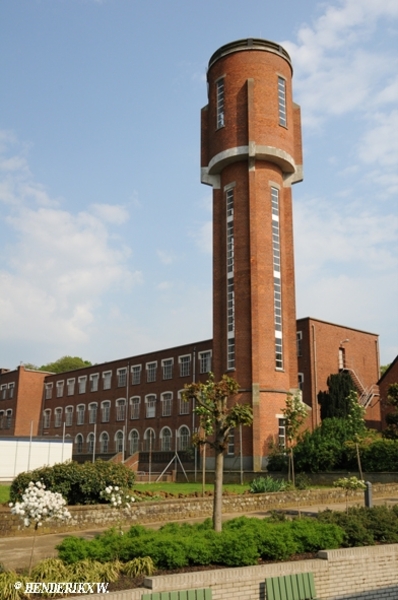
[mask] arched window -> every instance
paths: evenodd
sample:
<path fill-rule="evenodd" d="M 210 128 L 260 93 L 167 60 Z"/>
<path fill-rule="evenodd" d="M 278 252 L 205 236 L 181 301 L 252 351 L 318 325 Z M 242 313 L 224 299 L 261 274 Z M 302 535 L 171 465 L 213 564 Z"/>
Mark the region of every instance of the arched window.
<path fill-rule="evenodd" d="M 6 414 L 6 429 L 11 429 L 12 422 L 12 418 L 13 410 L 11 409 L 7 409 Z"/>
<path fill-rule="evenodd" d="M 161 450 L 164 451 L 171 451 L 172 447 L 171 446 L 172 433 L 170 429 L 171 428 L 165 427 L 161 430 L 160 434 Z"/>
<path fill-rule="evenodd" d="M 116 453 L 122 453 L 123 451 L 124 441 L 124 437 L 123 432 L 119 430 L 115 435 L 115 449 Z"/>
<path fill-rule="evenodd" d="M 190 432 L 187 426 L 181 426 L 178 432 L 178 450 L 183 451 L 188 449 L 190 442 Z"/>
<path fill-rule="evenodd" d="M 134 397 L 130 398 L 130 418 L 133 419 L 139 419 L 140 413 L 140 399 L 139 395 Z"/>
<path fill-rule="evenodd" d="M 87 451 L 89 454 L 93 454 L 94 449 L 94 445 L 95 439 L 94 433 L 90 433 L 87 437 Z"/>
<path fill-rule="evenodd" d="M 153 429 L 149 428 L 145 430 L 144 437 L 144 451 L 154 451 L 155 449 L 155 433 Z"/>
<path fill-rule="evenodd" d="M 108 453 L 109 445 L 109 436 L 106 432 L 102 432 L 100 436 L 100 451 L 103 455 L 104 454 Z"/>
<path fill-rule="evenodd" d="M 75 439 L 76 453 L 78 454 L 82 454 L 83 450 L 83 435 L 79 433 L 79 434 L 76 435 Z"/>
<path fill-rule="evenodd" d="M 129 436 L 130 444 L 130 453 L 131 455 L 139 451 L 139 435 L 138 431 L 134 429 L 130 432 Z"/>
<path fill-rule="evenodd" d="M 77 407 L 77 425 L 82 425 L 84 424 L 85 416 L 85 405 L 83 404 L 79 404 Z"/>

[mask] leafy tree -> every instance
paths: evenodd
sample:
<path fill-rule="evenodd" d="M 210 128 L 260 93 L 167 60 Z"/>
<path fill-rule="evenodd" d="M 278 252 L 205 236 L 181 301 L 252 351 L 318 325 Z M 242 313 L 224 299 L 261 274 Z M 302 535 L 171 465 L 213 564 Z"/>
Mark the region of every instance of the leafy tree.
<path fill-rule="evenodd" d="M 384 374 L 390 366 L 392 364 L 390 363 L 386 364 L 388 365 L 381 365 L 380 368 L 380 376 L 383 376 Z"/>
<path fill-rule="evenodd" d="M 349 403 L 348 398 L 351 392 L 356 390 L 350 373 L 344 371 L 337 374 L 332 374 L 327 378 L 328 391 L 319 392 L 318 397 L 318 402 L 321 406 L 321 419 L 323 420 L 327 418 L 346 418 L 348 415 L 350 406 Z"/>
<path fill-rule="evenodd" d="M 208 380 L 204 383 L 193 383 L 186 386 L 182 397 L 186 400 L 193 399 L 195 403 L 195 412 L 199 417 L 201 432 L 193 442 L 197 444 L 207 444 L 215 451 L 215 472 L 213 506 L 213 530 L 220 532 L 222 528 L 222 492 L 223 476 L 224 454 L 227 447 L 229 435 L 232 429 L 240 425 L 250 426 L 253 421 L 253 415 L 251 407 L 247 404 L 231 403 L 228 400 L 239 392 L 239 384 L 225 374 L 219 382 L 214 382 L 214 375 L 210 372 Z"/>
<path fill-rule="evenodd" d="M 306 418 L 309 410 L 302 400 L 300 395 L 295 395 L 289 394 L 286 400 L 286 405 L 282 410 L 285 421 L 285 429 L 287 441 L 287 445 L 290 450 L 289 456 L 292 478 L 293 485 L 295 485 L 295 479 L 294 458 L 293 445 L 297 438 L 300 429 Z"/>
<path fill-rule="evenodd" d="M 80 357 L 64 356 L 52 363 L 41 366 L 39 370 L 52 372 L 55 373 L 61 373 L 85 367 L 91 366 L 92 362 L 81 359 Z"/>
<path fill-rule="evenodd" d="M 394 383 L 389 386 L 388 391 L 387 404 L 395 408 L 394 409 L 393 412 L 388 413 L 386 416 L 387 427 L 383 433 L 383 437 L 391 439 L 398 439 L 398 383 Z"/>

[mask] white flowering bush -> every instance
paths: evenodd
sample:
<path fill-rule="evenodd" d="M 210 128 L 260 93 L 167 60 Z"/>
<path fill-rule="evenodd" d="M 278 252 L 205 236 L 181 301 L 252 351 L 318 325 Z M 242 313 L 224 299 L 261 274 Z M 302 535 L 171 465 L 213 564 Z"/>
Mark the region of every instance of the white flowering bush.
<path fill-rule="evenodd" d="M 69 520 L 72 517 L 66 507 L 66 502 L 60 493 L 48 491 L 45 485 L 39 481 L 35 483 L 31 481 L 22 496 L 22 502 L 10 503 L 11 513 L 17 515 L 22 519 L 25 526 L 28 527 L 33 523 L 36 529 L 41 526 L 44 521 L 57 519 L 63 521 Z"/>
<path fill-rule="evenodd" d="M 111 504 L 115 508 L 130 508 L 131 503 L 135 502 L 135 498 L 127 493 L 121 488 L 118 486 L 114 486 L 108 485 L 104 490 L 100 492 L 100 496 L 105 500 Z"/>

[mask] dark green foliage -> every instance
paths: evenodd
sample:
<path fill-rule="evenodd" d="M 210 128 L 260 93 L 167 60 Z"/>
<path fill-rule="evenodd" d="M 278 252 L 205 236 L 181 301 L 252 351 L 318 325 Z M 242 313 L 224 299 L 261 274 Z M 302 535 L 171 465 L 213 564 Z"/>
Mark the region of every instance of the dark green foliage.
<path fill-rule="evenodd" d="M 378 439 L 366 446 L 360 446 L 362 469 L 367 472 L 397 471 L 398 467 L 398 439 Z"/>
<path fill-rule="evenodd" d="M 387 401 L 389 406 L 392 407 L 392 412 L 387 413 L 386 417 L 387 427 L 383 433 L 383 437 L 390 439 L 398 440 L 398 383 L 394 383 L 389 386 L 388 390 L 388 394 Z"/>
<path fill-rule="evenodd" d="M 320 392 L 318 395 L 318 402 L 321 406 L 321 417 L 322 421 L 328 418 L 347 418 L 349 411 L 349 404 L 347 399 L 351 391 L 355 391 L 355 387 L 351 375 L 347 372 L 344 371 L 337 374 L 332 374 L 327 378 L 328 392 Z"/>
<path fill-rule="evenodd" d="M 87 462 L 80 464 L 72 461 L 55 465 L 51 467 L 45 467 L 29 472 L 23 472 L 14 479 L 10 489 L 10 498 L 12 502 L 20 501 L 25 490 L 28 486 L 30 481 L 42 481 L 50 491 L 61 493 L 69 505 L 84 504 L 96 504 L 104 501 L 99 494 L 109 485 L 118 486 L 122 488 L 131 488 L 135 479 L 134 472 L 121 464 L 97 460 L 95 463 Z"/>
<path fill-rule="evenodd" d="M 344 531 L 344 538 L 342 546 L 347 547 L 371 545 L 378 543 L 396 543 L 398 540 L 398 511 L 395 507 L 392 509 L 382 506 L 378 506 L 370 508 L 360 507 L 348 508 L 348 512 L 328 511 L 324 511 L 318 515 L 318 520 L 325 523 L 334 523 L 341 527 Z"/>
<path fill-rule="evenodd" d="M 320 523 L 309 518 L 307 519 L 298 519 L 293 521 L 291 525 L 293 537 L 298 546 L 298 552 L 316 552 L 322 549 L 335 549 L 341 547 L 344 537 L 344 532 L 336 524 L 330 523 Z"/>

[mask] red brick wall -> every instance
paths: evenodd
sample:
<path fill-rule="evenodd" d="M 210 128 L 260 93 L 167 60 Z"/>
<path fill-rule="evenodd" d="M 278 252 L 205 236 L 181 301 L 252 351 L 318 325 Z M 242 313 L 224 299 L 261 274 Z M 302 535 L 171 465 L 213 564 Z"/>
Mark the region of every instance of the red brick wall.
<path fill-rule="evenodd" d="M 369 387 L 377 383 L 379 370 L 378 341 L 378 335 L 310 318 L 305 318 L 297 320 L 297 331 L 301 331 L 303 336 L 302 345 L 303 355 L 298 358 L 299 365 L 298 370 L 304 375 L 303 394 L 303 399 L 312 409 L 312 425 L 316 426 L 320 421 L 320 413 L 317 398 L 318 392 L 327 390 L 327 378 L 331 375 L 339 372 L 339 350 L 344 350 L 345 362 L 346 366 L 354 371 L 365 388 Z M 380 405 L 379 398 L 375 397 L 367 412 L 366 417 L 370 425 L 375 426 L 380 422 Z"/>
<path fill-rule="evenodd" d="M 398 383 L 398 355 L 391 364 L 388 369 L 380 379 L 379 383 L 380 395 L 381 417 L 381 428 L 385 430 L 386 424 L 386 415 L 390 412 L 394 412 L 394 407 L 390 406 L 387 401 L 388 395 L 388 389 L 391 384 Z"/>

